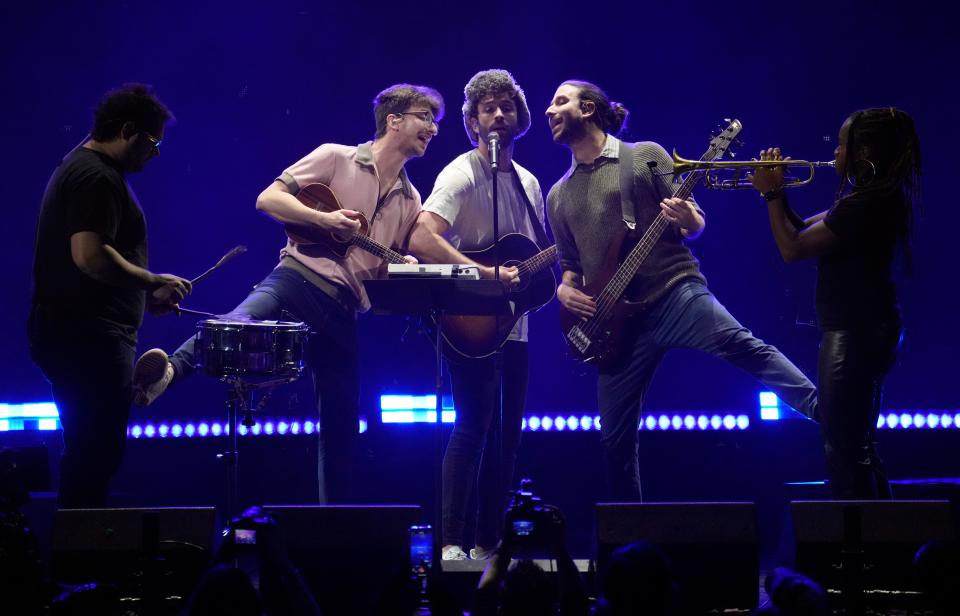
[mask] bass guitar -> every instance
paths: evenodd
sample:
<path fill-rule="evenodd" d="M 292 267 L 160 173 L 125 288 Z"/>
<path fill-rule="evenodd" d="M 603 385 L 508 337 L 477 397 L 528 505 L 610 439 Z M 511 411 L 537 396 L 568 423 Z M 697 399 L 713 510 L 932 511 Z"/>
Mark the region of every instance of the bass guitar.
<path fill-rule="evenodd" d="M 584 319 L 561 307 L 560 314 L 561 327 L 569 347 L 574 356 L 582 361 L 605 365 L 618 359 L 622 351 L 620 347 L 621 333 L 625 322 L 643 310 L 647 306 L 641 302 L 631 302 L 623 297 L 624 292 L 664 231 L 670 225 L 662 211 L 620 263 L 619 259 L 627 234 L 625 226 L 619 227 L 605 258 L 605 265 L 597 277 L 585 285 L 582 291 L 595 299 L 597 310 L 593 317 Z M 712 139 L 708 148 L 700 160 L 712 160 L 722 157 L 742 129 L 742 124 L 734 118 L 723 131 Z M 699 170 L 688 173 L 674 195 L 677 199 L 687 199 L 705 171 Z"/>

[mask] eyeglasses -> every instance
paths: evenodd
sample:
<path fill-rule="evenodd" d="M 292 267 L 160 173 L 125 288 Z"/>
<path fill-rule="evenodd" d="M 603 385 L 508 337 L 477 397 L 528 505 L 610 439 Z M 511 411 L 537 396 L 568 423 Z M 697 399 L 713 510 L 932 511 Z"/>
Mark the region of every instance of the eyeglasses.
<path fill-rule="evenodd" d="M 438 121 L 431 112 L 427 111 L 409 111 L 396 114 L 399 115 L 411 115 L 416 117 L 426 124 L 431 125 L 438 125 Z"/>
<path fill-rule="evenodd" d="M 149 133 L 145 131 L 140 131 L 140 134 L 144 135 L 150 143 L 155 151 L 159 152 L 159 149 L 163 141 L 162 139 L 158 139 L 153 136 Z"/>

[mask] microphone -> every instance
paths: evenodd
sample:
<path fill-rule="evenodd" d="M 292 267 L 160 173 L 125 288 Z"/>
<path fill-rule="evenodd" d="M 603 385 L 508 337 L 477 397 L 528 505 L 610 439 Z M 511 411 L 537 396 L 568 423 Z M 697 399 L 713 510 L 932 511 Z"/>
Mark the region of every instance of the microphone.
<path fill-rule="evenodd" d="M 500 136 L 498 132 L 493 131 L 488 134 L 487 138 L 489 157 L 492 170 L 497 172 L 499 164 Z"/>

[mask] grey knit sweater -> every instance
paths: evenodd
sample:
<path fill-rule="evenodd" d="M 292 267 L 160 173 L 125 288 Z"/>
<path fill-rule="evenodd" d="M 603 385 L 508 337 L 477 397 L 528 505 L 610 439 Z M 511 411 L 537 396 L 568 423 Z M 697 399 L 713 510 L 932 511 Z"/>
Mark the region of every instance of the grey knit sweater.
<path fill-rule="evenodd" d="M 562 269 L 582 273 L 586 285 L 596 279 L 603 266 L 603 261 L 618 228 L 623 226 L 621 203 L 618 140 L 609 134 L 603 152 L 593 164 L 576 164 L 551 188 L 547 200 L 549 221 L 555 235 Z M 679 231 L 670 224 L 637 272 L 626 293 L 631 300 L 653 302 L 679 281 L 692 276 L 706 282 L 699 270 L 699 264 L 685 244 Z M 638 142 L 634 149 L 634 193 L 637 227 L 629 244 L 630 248 L 660 213 L 659 201 L 674 194 L 676 187 L 671 181 L 672 161 L 663 148 L 654 142 Z M 648 164 L 649 160 L 658 163 L 652 173 Z"/>

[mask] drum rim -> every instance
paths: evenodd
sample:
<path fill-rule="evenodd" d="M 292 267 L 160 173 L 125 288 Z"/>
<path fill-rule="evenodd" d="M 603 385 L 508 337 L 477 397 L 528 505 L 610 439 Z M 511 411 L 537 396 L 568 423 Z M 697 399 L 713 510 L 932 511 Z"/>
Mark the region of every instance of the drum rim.
<path fill-rule="evenodd" d="M 260 328 L 271 328 L 289 330 L 309 329 L 305 322 L 300 322 L 261 320 L 242 321 L 229 319 L 205 319 L 196 323 L 197 328 L 207 328 L 211 329 L 222 328 L 241 328 L 245 327 Z"/>

